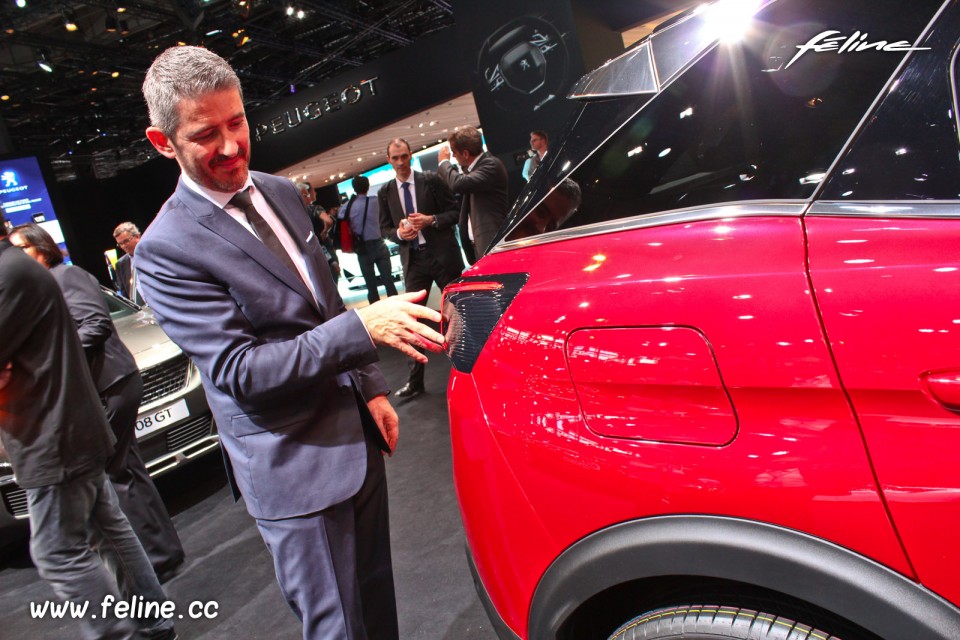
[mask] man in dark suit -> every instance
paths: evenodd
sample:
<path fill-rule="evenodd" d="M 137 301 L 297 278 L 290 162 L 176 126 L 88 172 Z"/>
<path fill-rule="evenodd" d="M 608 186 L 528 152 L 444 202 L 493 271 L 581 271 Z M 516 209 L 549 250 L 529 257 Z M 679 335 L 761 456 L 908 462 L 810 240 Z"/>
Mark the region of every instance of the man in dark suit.
<path fill-rule="evenodd" d="M 31 531 L 30 552 L 39 573 L 59 597 L 82 606 L 86 602 L 95 613 L 79 619 L 83 638 L 176 638 L 172 621 L 158 617 L 133 619 L 101 613 L 101 603 L 110 611 L 109 603 L 139 597 L 146 602 L 162 603 L 167 600 L 147 557 L 118 504 L 117 497 L 104 472 L 105 462 L 113 453 L 114 438 L 100 402 L 74 322 L 55 278 L 40 264 L 8 241 L 4 215 L 0 208 L 0 367 L 0 439 L 13 465 L 18 484 L 26 491 Z M 99 554 L 91 548 L 91 532 L 99 539 Z M 100 556 L 117 572 L 112 577 Z"/>
<path fill-rule="evenodd" d="M 123 222 L 115 228 L 113 235 L 119 248 L 126 252 L 117 261 L 115 265 L 115 284 L 120 294 L 139 305 L 143 306 L 144 302 L 138 290 L 135 270 L 133 264 L 135 249 L 139 241 L 141 234 L 137 226 L 130 222 Z"/>
<path fill-rule="evenodd" d="M 508 180 L 506 168 L 500 160 L 483 150 L 482 137 L 478 129 L 466 125 L 448 137 L 449 147 L 443 147 L 438 154 L 439 163 L 438 174 L 454 192 L 463 196 L 459 222 L 460 236 L 468 261 L 472 264 L 486 253 L 508 212 Z M 461 167 L 462 174 L 450 163 L 451 151 Z"/>
<path fill-rule="evenodd" d="M 249 133 L 238 76 L 224 59 L 201 47 L 175 46 L 160 54 L 148 71 L 142 88 L 151 115 L 146 137 L 163 156 L 177 161 L 182 172 L 177 188 L 143 236 L 136 252 L 141 288 L 164 330 L 196 363 L 219 430 L 234 488 L 240 491 L 274 560 L 276 575 L 289 606 L 302 621 L 305 639 L 398 638 L 389 541 L 389 530 L 383 452 L 392 452 L 398 437 L 397 415 L 387 400 L 388 387 L 377 367 L 377 344 L 385 344 L 425 361 L 413 346 L 442 350 L 443 337 L 416 319 L 439 321 L 439 313 L 416 304 L 426 292 L 398 295 L 353 311 L 346 312 L 297 189 L 290 180 L 249 171 Z"/>
<path fill-rule="evenodd" d="M 403 268 L 406 291 L 430 290 L 434 283 L 441 290 L 453 280 L 459 277 L 464 268 L 461 252 L 454 230 L 459 216 L 454 195 L 435 173 L 411 171 L 412 152 L 407 141 L 397 137 L 388 144 L 387 157 L 396 174 L 396 179 L 383 185 L 378 193 L 381 235 L 398 244 Z M 411 359 L 409 380 L 395 395 L 402 398 L 412 397 L 424 392 L 424 364 Z"/>

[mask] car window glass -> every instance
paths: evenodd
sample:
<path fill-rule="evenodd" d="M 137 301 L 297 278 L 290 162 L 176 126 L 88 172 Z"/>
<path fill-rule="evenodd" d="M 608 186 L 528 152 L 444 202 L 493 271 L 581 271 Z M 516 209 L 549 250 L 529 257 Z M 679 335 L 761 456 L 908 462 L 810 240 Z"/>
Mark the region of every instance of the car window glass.
<path fill-rule="evenodd" d="M 752 30 L 740 45 L 718 45 L 658 95 L 611 99 L 583 104 L 573 117 L 572 127 L 542 175 L 536 176 L 519 201 L 502 233 L 507 242 L 543 233 L 662 211 L 744 200 L 809 198 L 905 54 L 870 49 L 845 56 L 834 52 L 808 52 L 790 64 L 800 45 L 826 30 L 852 35 L 857 31 L 892 40 L 915 41 L 939 5 L 936 1 L 922 2 L 906 13 L 899 2 L 862 0 L 840 3 L 820 0 L 803 3 L 779 1 L 757 15 Z"/>
<path fill-rule="evenodd" d="M 104 292 L 103 295 L 110 313 L 112 319 L 115 319 L 135 314 L 137 311 L 132 307 L 124 303 L 111 294 Z"/>
<path fill-rule="evenodd" d="M 960 22 L 960 6 L 954 5 L 942 15 L 925 41 L 919 44 L 929 49 L 914 52 L 893 88 L 839 162 L 823 192 L 822 198 L 828 200 L 866 201 L 953 200 L 960 198 L 960 140 L 957 128 L 957 41 Z"/>

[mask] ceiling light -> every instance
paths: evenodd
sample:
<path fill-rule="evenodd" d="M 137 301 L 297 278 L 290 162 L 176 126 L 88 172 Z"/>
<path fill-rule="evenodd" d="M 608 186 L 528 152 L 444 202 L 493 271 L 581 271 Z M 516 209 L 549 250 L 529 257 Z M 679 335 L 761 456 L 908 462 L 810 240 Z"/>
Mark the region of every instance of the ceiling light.
<path fill-rule="evenodd" d="M 298 19 L 303 20 L 305 17 L 305 11 L 301 9 L 297 11 L 296 16 Z"/>
<path fill-rule="evenodd" d="M 0 101 L 8 101 L 10 98 L 10 96 L 5 94 L 4 95 L 0 95 Z"/>
<path fill-rule="evenodd" d="M 118 31 L 119 27 L 118 21 L 116 17 L 112 15 L 107 15 L 105 19 L 105 31 L 112 33 Z"/>
<path fill-rule="evenodd" d="M 46 55 L 42 52 L 38 52 L 36 62 L 39 68 L 48 73 L 52 73 L 54 69 L 52 64 L 47 60 Z"/>
<path fill-rule="evenodd" d="M 119 20 L 119 29 L 122 36 L 130 35 L 129 25 L 128 27 L 128 22 L 124 20 Z"/>
<path fill-rule="evenodd" d="M 116 70 L 115 70 L 111 72 L 111 78 L 117 78 L 120 76 L 120 72 Z"/>
<path fill-rule="evenodd" d="M 286 11 L 286 15 L 288 16 L 292 16 L 295 12 L 295 8 L 292 6 L 287 6 Z"/>
<path fill-rule="evenodd" d="M 26 0 L 16 0 L 16 5 L 17 7 L 22 9 L 26 7 L 28 5 L 27 4 Z"/>
<path fill-rule="evenodd" d="M 118 13 L 122 13 L 126 11 L 127 10 L 125 6 L 121 5 L 118 5 L 117 7 L 117 11 Z"/>
<path fill-rule="evenodd" d="M 64 28 L 69 32 L 73 32 L 77 31 L 79 27 L 78 27 L 75 14 L 72 12 L 66 12 L 63 14 L 64 22 Z"/>

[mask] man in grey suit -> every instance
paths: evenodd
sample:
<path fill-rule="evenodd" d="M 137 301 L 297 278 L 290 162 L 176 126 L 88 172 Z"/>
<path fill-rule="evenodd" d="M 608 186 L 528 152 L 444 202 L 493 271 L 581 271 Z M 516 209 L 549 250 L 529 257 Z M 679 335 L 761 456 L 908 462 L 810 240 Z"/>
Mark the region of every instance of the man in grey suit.
<path fill-rule="evenodd" d="M 459 222 L 460 236 L 468 261 L 472 264 L 486 253 L 508 212 L 508 180 L 506 168 L 499 159 L 484 151 L 480 132 L 472 126 L 465 126 L 448 137 L 449 147 L 443 147 L 438 154 L 439 164 L 438 173 L 451 189 L 463 197 Z M 450 163 L 451 151 L 461 167 L 462 174 Z"/>
<path fill-rule="evenodd" d="M 118 259 L 115 265 L 115 284 L 119 293 L 139 305 L 143 306 L 144 302 L 137 288 L 136 273 L 133 264 L 135 250 L 141 236 L 140 231 L 137 226 L 130 222 L 123 222 L 116 227 L 113 234 L 119 248 L 124 251 L 124 255 Z"/>
<path fill-rule="evenodd" d="M 179 185 L 144 234 L 136 253 L 142 291 L 165 331 L 196 363 L 219 430 L 234 489 L 239 489 L 274 560 L 277 578 L 287 603 L 302 622 L 304 639 L 390 639 L 398 636 L 390 553 L 386 485 L 382 454 L 393 451 L 398 435 L 397 415 L 387 400 L 388 388 L 376 365 L 378 343 L 426 361 L 414 347 L 441 350 L 444 338 L 416 319 L 439 320 L 439 314 L 416 303 L 426 292 L 401 294 L 348 313 L 338 294 L 320 244 L 295 186 L 287 179 L 249 171 L 249 133 L 238 76 L 222 58 L 203 48 L 177 45 L 162 53 L 148 70 L 143 89 L 151 117 L 146 137 L 163 156 L 178 161 L 182 172 Z"/>
<path fill-rule="evenodd" d="M 408 141 L 397 137 L 388 144 L 387 157 L 396 174 L 396 179 L 384 184 L 378 192 L 381 234 L 399 245 L 406 291 L 430 290 L 435 283 L 440 290 L 460 275 L 464 268 L 461 252 L 454 230 L 459 216 L 453 194 L 434 172 L 411 171 L 412 154 Z M 401 398 L 412 397 L 424 392 L 424 365 L 416 360 L 411 360 L 408 382 L 394 394 Z"/>

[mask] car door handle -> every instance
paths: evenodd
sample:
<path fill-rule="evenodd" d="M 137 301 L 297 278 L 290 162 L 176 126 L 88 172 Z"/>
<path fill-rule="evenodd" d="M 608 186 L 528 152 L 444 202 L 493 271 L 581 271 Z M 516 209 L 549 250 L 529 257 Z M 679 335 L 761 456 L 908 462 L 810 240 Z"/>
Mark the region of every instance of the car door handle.
<path fill-rule="evenodd" d="M 949 411 L 960 414 L 960 369 L 950 369 L 946 370 L 930 371 L 921 374 L 920 379 L 924 390 L 934 400 Z"/>

